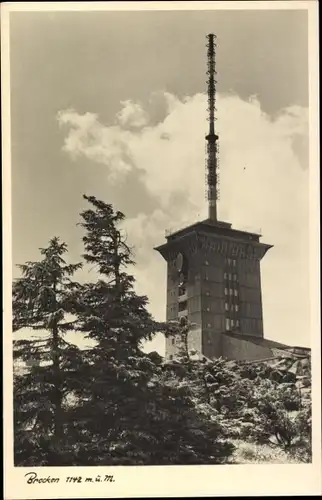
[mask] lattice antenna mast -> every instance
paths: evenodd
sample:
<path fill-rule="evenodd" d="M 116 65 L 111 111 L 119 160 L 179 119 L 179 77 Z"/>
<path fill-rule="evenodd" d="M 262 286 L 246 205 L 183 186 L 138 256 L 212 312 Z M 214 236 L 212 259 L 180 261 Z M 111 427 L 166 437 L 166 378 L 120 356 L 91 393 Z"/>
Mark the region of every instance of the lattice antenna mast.
<path fill-rule="evenodd" d="M 207 82 L 208 86 L 208 110 L 209 114 L 208 118 L 209 122 L 209 133 L 206 137 L 207 145 L 207 156 L 206 165 L 207 173 L 206 177 L 208 206 L 208 218 L 215 221 L 217 220 L 217 200 L 219 197 L 219 182 L 218 169 L 219 171 L 218 150 L 217 143 L 218 137 L 215 132 L 216 93 L 216 84 L 217 82 L 215 78 L 216 75 L 215 60 L 216 35 L 212 34 L 207 34 L 207 50 L 208 68 L 207 72 L 208 78 Z"/>

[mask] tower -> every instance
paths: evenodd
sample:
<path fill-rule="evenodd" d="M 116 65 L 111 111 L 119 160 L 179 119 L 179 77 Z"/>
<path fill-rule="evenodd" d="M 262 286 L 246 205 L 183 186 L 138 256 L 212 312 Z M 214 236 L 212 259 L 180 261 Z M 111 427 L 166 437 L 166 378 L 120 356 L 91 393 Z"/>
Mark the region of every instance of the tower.
<path fill-rule="evenodd" d="M 217 215 L 217 203 L 219 191 L 218 160 L 218 136 L 215 129 L 216 79 L 215 57 L 216 37 L 210 33 L 207 37 L 208 81 L 208 93 L 209 131 L 206 137 L 207 145 L 206 177 L 207 181 L 208 219 L 194 224 L 166 236 L 167 242 L 155 248 L 163 257 L 167 263 L 167 321 L 177 320 L 184 315 L 194 326 L 188 337 L 189 348 L 209 358 L 224 357 L 231 359 L 243 359 L 263 357 L 267 354 L 261 342 L 263 338 L 263 325 L 260 262 L 271 246 L 260 242 L 260 235 L 234 229 L 230 223 L 219 221 Z M 170 359 L 177 352 L 176 338 L 167 338 L 166 343 L 166 357 Z"/>
<path fill-rule="evenodd" d="M 215 77 L 216 73 L 215 66 L 215 35 L 211 34 L 207 36 L 208 39 L 207 48 L 208 68 L 207 72 L 208 78 L 208 101 L 209 123 L 209 132 L 206 137 L 207 145 L 207 187 L 208 209 L 208 216 L 210 220 L 215 221 L 217 220 L 217 200 L 219 192 L 218 185 L 218 159 L 217 142 L 219 138 L 215 132 L 215 122 L 216 82 Z"/>

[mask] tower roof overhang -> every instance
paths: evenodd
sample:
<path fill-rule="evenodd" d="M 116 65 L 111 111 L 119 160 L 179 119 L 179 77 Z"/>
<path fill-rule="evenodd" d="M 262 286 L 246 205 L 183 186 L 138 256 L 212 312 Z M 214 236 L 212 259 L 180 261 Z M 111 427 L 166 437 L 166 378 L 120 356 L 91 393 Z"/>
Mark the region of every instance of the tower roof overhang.
<path fill-rule="evenodd" d="M 257 250 L 260 260 L 273 245 L 270 245 L 260 242 L 261 235 L 255 233 L 233 229 L 231 228 L 231 224 L 226 222 L 214 221 L 207 219 L 207 220 L 193 224 L 170 234 L 166 236 L 167 242 L 154 248 L 167 260 L 170 253 L 181 245 L 185 245 L 187 239 L 194 242 L 197 246 L 200 244 L 207 246 L 207 241 L 211 250 L 213 243 L 218 244 L 218 242 L 224 241 L 232 245 L 237 244 L 249 246 Z"/>

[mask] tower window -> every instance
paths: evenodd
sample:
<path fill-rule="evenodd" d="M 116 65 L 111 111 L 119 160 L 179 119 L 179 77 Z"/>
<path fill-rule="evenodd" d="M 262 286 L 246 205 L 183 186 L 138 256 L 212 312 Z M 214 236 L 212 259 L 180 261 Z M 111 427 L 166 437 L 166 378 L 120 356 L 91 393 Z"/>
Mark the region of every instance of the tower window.
<path fill-rule="evenodd" d="M 182 301 L 184 302 L 179 302 L 179 310 L 180 312 L 186 310 L 187 308 L 187 301 Z"/>
<path fill-rule="evenodd" d="M 226 301 L 225 306 L 225 310 L 228 311 L 229 309 L 229 305 Z"/>
<path fill-rule="evenodd" d="M 239 320 L 236 320 L 236 327 L 239 327 L 240 325 L 240 324 Z"/>
<path fill-rule="evenodd" d="M 229 274 L 229 280 L 233 279 L 232 278 L 232 274 L 230 272 Z"/>
<path fill-rule="evenodd" d="M 235 305 L 235 311 L 238 312 L 239 311 L 239 307 L 236 303 Z"/>
<path fill-rule="evenodd" d="M 237 260 L 233 259 L 233 266 L 236 266 L 236 261 Z"/>
<path fill-rule="evenodd" d="M 231 319 L 231 326 L 234 327 L 234 321 L 235 320 Z"/>
<path fill-rule="evenodd" d="M 236 288 L 234 291 L 234 294 L 237 298 L 238 294 L 238 290 Z"/>
<path fill-rule="evenodd" d="M 226 287 L 224 291 L 225 295 L 228 295 L 228 290 Z"/>
<path fill-rule="evenodd" d="M 233 295 L 233 290 L 231 287 L 229 290 L 229 294 L 232 295 Z"/>
<path fill-rule="evenodd" d="M 226 330 L 229 330 L 230 328 L 230 322 L 229 318 L 226 318 Z"/>
<path fill-rule="evenodd" d="M 227 279 L 228 277 L 228 275 L 225 271 L 224 275 L 224 279 Z"/>

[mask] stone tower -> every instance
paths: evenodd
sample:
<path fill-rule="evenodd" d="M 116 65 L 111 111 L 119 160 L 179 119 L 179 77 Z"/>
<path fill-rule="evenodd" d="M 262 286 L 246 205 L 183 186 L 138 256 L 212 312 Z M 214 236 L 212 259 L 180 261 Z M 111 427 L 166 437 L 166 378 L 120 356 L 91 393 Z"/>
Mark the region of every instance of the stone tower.
<path fill-rule="evenodd" d="M 257 346 L 263 338 L 263 323 L 260 268 L 260 261 L 271 246 L 260 242 L 260 235 L 233 229 L 229 223 L 218 221 L 217 216 L 218 182 L 218 152 L 217 147 L 218 137 L 215 131 L 215 56 L 215 35 L 211 34 L 208 37 L 208 94 L 209 132 L 206 137 L 207 145 L 207 169 L 208 219 L 197 223 L 168 235 L 166 243 L 156 248 L 167 262 L 167 321 L 176 320 L 184 316 L 195 325 L 189 335 L 189 348 L 194 349 L 199 353 L 209 358 L 224 356 L 231 359 L 263 356 L 267 354 L 264 348 L 260 352 L 249 343 L 249 339 L 257 339 Z M 167 338 L 166 343 L 166 358 L 170 358 L 177 352 L 176 338 Z"/>
<path fill-rule="evenodd" d="M 230 353 L 226 352 L 227 342 L 222 334 L 226 332 L 232 332 L 239 336 L 263 338 L 263 324 L 260 267 L 260 261 L 271 246 L 261 243 L 259 235 L 232 229 L 230 224 L 208 219 L 185 228 L 168 236 L 166 243 L 156 248 L 167 262 L 167 310 L 166 317 L 168 321 L 175 320 L 183 316 L 196 325 L 189 336 L 189 347 L 209 358 L 224 356 L 231 358 Z M 176 351 L 175 339 L 169 337 L 166 341 L 166 357 L 172 356 Z"/>

